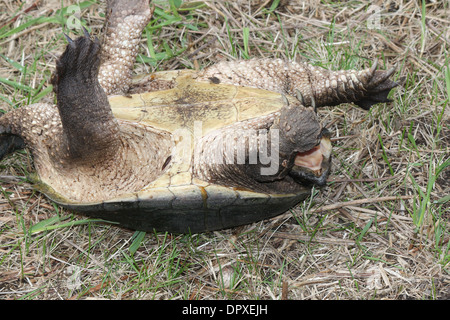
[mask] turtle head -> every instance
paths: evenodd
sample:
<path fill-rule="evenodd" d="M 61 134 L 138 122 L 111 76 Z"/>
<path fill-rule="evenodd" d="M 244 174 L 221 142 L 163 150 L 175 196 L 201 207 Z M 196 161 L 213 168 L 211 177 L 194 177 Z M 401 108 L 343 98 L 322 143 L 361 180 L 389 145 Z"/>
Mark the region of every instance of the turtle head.
<path fill-rule="evenodd" d="M 305 107 L 304 105 L 296 103 L 285 104 L 280 111 L 280 118 L 275 128 L 279 130 L 279 136 L 280 164 L 285 167 L 277 177 L 283 177 L 288 174 L 297 184 L 308 187 L 312 185 L 325 186 L 331 167 L 331 149 L 330 132 L 320 124 L 314 102 L 311 107 Z"/>
<path fill-rule="evenodd" d="M 310 150 L 303 152 L 297 152 L 294 159 L 294 164 L 289 174 L 296 181 L 304 185 L 310 185 L 325 186 L 331 167 L 331 153 L 332 147 L 330 139 L 331 134 L 325 127 L 321 132 L 321 137 L 319 143 Z"/>

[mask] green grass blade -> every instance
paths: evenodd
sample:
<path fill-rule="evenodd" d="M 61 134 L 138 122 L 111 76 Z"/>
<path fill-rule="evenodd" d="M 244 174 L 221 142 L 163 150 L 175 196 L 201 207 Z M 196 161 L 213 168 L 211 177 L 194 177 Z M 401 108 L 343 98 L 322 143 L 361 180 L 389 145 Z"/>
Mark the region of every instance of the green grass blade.
<path fill-rule="evenodd" d="M 446 88 L 448 100 L 450 100 L 450 67 L 447 67 L 444 72 L 445 81 L 446 85 Z"/>
<path fill-rule="evenodd" d="M 40 17 L 38 18 L 32 19 L 22 24 L 17 27 L 10 30 L 2 34 L 0 34 L 0 39 L 2 39 L 10 36 L 20 32 L 34 25 L 37 25 L 45 23 L 52 23 L 59 24 L 61 23 L 60 19 L 59 19 L 55 17 Z"/>
<path fill-rule="evenodd" d="M 140 231 L 136 231 L 133 235 L 132 237 L 133 241 L 129 248 L 129 251 L 131 255 L 132 257 L 140 246 L 144 238 L 145 238 L 146 232 Z"/>
<path fill-rule="evenodd" d="M 370 219 L 364 227 L 360 234 L 358 238 L 358 242 L 361 242 L 363 238 L 367 232 L 370 228 L 375 218 L 375 217 L 371 219 Z"/>
<path fill-rule="evenodd" d="M 55 219 L 51 218 L 44 221 L 42 221 L 30 228 L 30 234 L 35 234 L 40 232 L 53 230 L 63 228 L 92 223 L 108 223 L 117 224 L 114 222 L 108 221 L 101 219 L 90 219 L 76 220 L 65 223 L 54 225 L 51 224 L 57 223 L 59 219 Z M 61 219 L 60 221 L 64 220 L 65 219 Z M 41 224 L 40 225 L 41 222 L 45 222 Z M 51 221 L 46 221 L 49 220 Z"/>
<path fill-rule="evenodd" d="M 21 90 L 35 94 L 34 93 L 35 89 L 32 88 L 26 85 L 10 80 L 0 77 L 0 82 L 10 86 L 16 89 Z"/>
<path fill-rule="evenodd" d="M 249 57 L 249 29 L 248 27 L 244 27 L 243 30 L 243 36 L 244 48 L 244 52 L 243 54 L 245 59 L 248 59 Z"/>
<path fill-rule="evenodd" d="M 36 103 L 38 102 L 44 97 L 48 94 L 51 94 L 53 90 L 53 86 L 51 85 L 49 86 L 42 90 L 41 89 L 37 95 L 32 98 L 31 103 Z"/>
<path fill-rule="evenodd" d="M 19 63 L 13 60 L 2 54 L 0 54 L 0 58 L 1 57 L 6 61 L 13 67 L 22 73 L 25 69 L 26 68 Z"/>
<path fill-rule="evenodd" d="M 391 165 L 385 149 L 380 135 L 378 133 L 378 139 L 380 143 L 382 150 L 382 156 L 384 160 L 388 166 L 391 174 L 393 176 L 395 175 L 394 171 Z"/>
<path fill-rule="evenodd" d="M 43 220 L 32 226 L 29 230 L 30 234 L 32 234 L 39 233 L 43 231 L 48 230 L 47 228 L 52 225 L 56 223 L 60 222 L 68 218 L 66 217 L 63 218 L 59 216 L 55 216 L 48 219 L 44 220 Z"/>

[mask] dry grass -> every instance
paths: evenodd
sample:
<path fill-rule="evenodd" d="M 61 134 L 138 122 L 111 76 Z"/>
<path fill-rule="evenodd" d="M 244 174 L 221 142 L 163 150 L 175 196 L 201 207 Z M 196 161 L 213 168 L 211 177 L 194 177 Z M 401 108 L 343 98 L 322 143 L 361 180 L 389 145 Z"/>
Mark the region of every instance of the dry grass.
<path fill-rule="evenodd" d="M 268 56 L 302 60 L 331 69 L 362 68 L 378 57 L 383 68 L 398 63 L 397 79 L 404 78 L 404 84 L 392 92 L 393 103 L 375 106 L 369 113 L 349 105 L 320 110 L 322 119 L 334 133 L 334 169 L 328 186 L 289 212 L 273 219 L 229 230 L 196 235 L 145 234 L 87 220 L 57 207 L 40 194 L 33 192 L 26 180 L 20 179 L 33 171 L 31 158 L 27 152 L 17 153 L 1 161 L 0 228 L 0 299 L 82 299 L 87 298 L 134 299 L 450 299 L 450 211 L 449 207 L 450 175 L 449 163 L 450 137 L 450 75 L 444 72 L 448 70 L 450 37 L 450 7 L 447 1 L 424 1 L 409 0 L 377 2 L 381 9 L 378 20 L 367 12 L 370 1 L 358 0 L 342 3 L 327 1 L 281 1 L 274 11 L 270 6 L 278 1 L 263 0 L 241 1 L 208 1 L 199 8 L 176 13 L 157 1 L 156 19 L 143 37 L 141 62 L 136 67 L 137 73 L 176 68 L 198 68 L 226 59 Z M 23 1 L 2 0 L 0 20 L 0 104 L 3 111 L 35 101 L 53 101 L 53 96 L 47 88 L 56 57 L 64 50 L 63 25 L 67 26 L 68 15 L 60 16 L 61 0 Z M 81 18 L 98 35 L 103 21 L 99 6 L 95 3 L 82 9 Z M 71 2 L 63 1 L 66 8 Z"/>

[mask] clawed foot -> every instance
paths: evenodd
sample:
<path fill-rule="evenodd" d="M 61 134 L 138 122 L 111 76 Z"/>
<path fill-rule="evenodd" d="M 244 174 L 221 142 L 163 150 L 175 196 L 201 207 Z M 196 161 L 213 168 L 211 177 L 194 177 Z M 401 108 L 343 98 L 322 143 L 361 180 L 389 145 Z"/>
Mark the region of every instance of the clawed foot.
<path fill-rule="evenodd" d="M 387 98 L 391 89 L 400 84 L 390 79 L 395 71 L 395 67 L 388 70 L 377 70 L 377 61 L 375 61 L 371 68 L 359 71 L 351 70 L 325 71 L 319 68 L 309 67 L 309 72 L 313 75 L 311 82 L 313 94 L 311 95 L 315 100 L 315 104 L 317 107 L 338 105 L 342 103 L 354 103 L 367 111 L 374 104 L 391 101 Z M 311 106 L 312 99 L 306 95 L 305 101 Z M 301 88 L 301 84 L 296 87 Z"/>
<path fill-rule="evenodd" d="M 92 40 L 86 29 L 83 28 L 84 35 L 74 40 L 73 40 L 65 34 L 68 44 L 63 54 L 58 60 L 56 64 L 56 71 L 51 80 L 54 87 L 54 92 L 58 94 L 64 81 L 76 81 L 79 83 L 90 83 L 97 80 L 97 78 L 100 62 L 100 54 L 101 48 L 99 39 L 96 37 Z"/>
<path fill-rule="evenodd" d="M 399 85 L 399 83 L 391 80 L 390 77 L 396 70 L 396 66 L 384 71 L 382 70 L 377 70 L 377 59 L 373 65 L 363 76 L 365 78 L 363 81 L 365 91 L 363 95 L 362 99 L 353 102 L 365 110 L 369 110 L 372 105 L 385 102 L 390 102 L 391 100 L 387 98 L 389 94 L 390 90 Z"/>
<path fill-rule="evenodd" d="M 104 150 L 109 149 L 113 150 L 118 143 L 118 125 L 114 118 L 106 95 L 98 81 L 98 73 L 101 60 L 100 56 L 101 48 L 98 38 L 91 38 L 88 32 L 84 28 L 84 35 L 72 40 L 67 36 L 68 44 L 64 52 L 56 64 L 56 71 L 52 81 L 57 98 L 57 105 L 63 128 L 64 136 L 60 149 L 64 155 L 64 159 L 68 162 L 97 158 L 104 154 Z"/>

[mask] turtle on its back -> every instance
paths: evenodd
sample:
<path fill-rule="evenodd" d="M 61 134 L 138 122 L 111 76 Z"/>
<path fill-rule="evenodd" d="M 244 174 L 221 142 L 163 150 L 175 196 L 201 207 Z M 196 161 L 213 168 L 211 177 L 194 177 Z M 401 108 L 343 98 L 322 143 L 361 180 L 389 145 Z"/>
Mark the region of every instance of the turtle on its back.
<path fill-rule="evenodd" d="M 304 64 L 273 59 L 259 59 L 237 62 L 223 62 L 199 72 L 184 70 L 161 72 L 132 79 L 131 72 L 137 52 L 137 43 L 152 14 L 147 1 L 135 0 L 131 3 L 117 0 L 108 2 L 107 21 L 103 43 L 87 34 L 69 42 L 66 49 L 58 61 L 52 81 L 57 99 L 57 108 L 44 104 L 25 106 L 0 117 L 0 152 L 6 153 L 25 144 L 31 149 L 37 173 L 36 188 L 61 205 L 78 212 L 116 222 L 128 228 L 147 231 L 155 229 L 176 232 L 200 232 L 241 225 L 270 217 L 285 211 L 309 195 L 311 185 L 324 185 L 331 168 L 331 145 L 328 132 L 320 125 L 315 108 L 352 101 L 367 110 L 375 103 L 388 101 L 387 94 L 397 84 L 389 79 L 394 70 L 378 71 L 375 65 L 367 70 L 330 71 Z"/>

